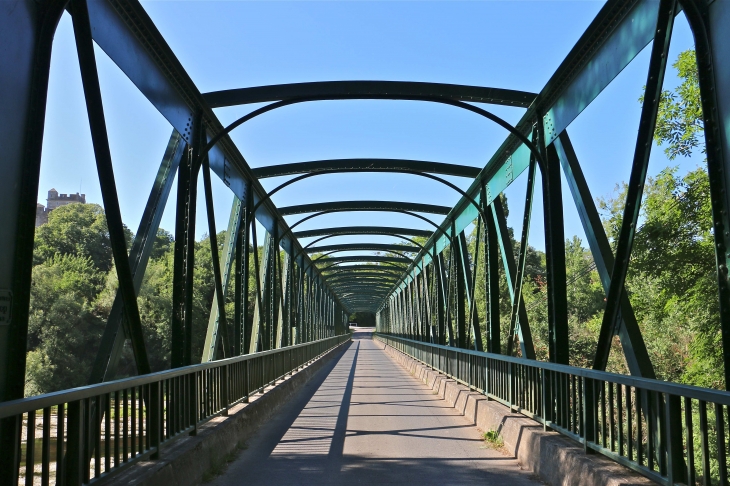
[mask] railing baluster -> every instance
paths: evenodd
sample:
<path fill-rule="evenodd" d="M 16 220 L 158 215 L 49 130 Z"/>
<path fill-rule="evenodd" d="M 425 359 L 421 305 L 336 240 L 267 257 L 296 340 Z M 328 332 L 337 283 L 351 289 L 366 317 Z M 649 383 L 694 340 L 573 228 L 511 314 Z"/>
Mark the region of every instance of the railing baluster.
<path fill-rule="evenodd" d="M 111 397 L 110 393 L 105 395 L 104 412 L 104 433 L 105 441 L 104 439 L 105 472 L 108 472 L 111 468 L 111 456 L 110 452 L 111 444 Z"/>
<path fill-rule="evenodd" d="M 718 455 L 718 461 L 720 484 L 724 485 L 728 484 L 728 473 L 727 456 L 725 436 L 725 430 L 723 408 L 721 404 L 717 403 L 715 405 L 716 429 L 716 436 Z"/>
<path fill-rule="evenodd" d="M 617 421 L 618 429 L 617 427 L 618 454 L 622 456 L 624 455 L 624 425 L 623 402 L 623 387 L 621 384 L 617 384 L 616 393 L 617 415 Z"/>
<path fill-rule="evenodd" d="M 51 432 L 51 407 L 46 407 L 43 409 L 42 450 L 42 459 L 41 482 L 42 486 L 48 486 L 50 478 L 50 460 Z"/>
<path fill-rule="evenodd" d="M 101 428 L 101 422 L 97 414 L 101 413 L 102 403 L 102 396 L 96 396 L 95 403 L 96 417 L 94 417 L 94 422 L 91 428 L 94 433 L 94 472 L 94 477 L 99 477 L 101 474 L 101 437 L 102 433 Z"/>
<path fill-rule="evenodd" d="M 123 412 L 122 416 L 123 424 L 122 428 L 124 433 L 122 434 L 123 440 L 122 455 L 123 457 L 122 462 L 127 462 L 129 449 L 128 444 L 129 429 L 128 424 L 129 419 L 128 398 L 128 391 L 125 387 L 122 394 L 123 398 L 122 399 Z"/>
<path fill-rule="evenodd" d="M 66 403 L 60 403 L 57 408 L 57 423 L 56 446 L 56 471 L 57 483 L 62 483 L 64 476 L 65 478 L 64 459 L 64 454 L 67 449 L 66 444 Z"/>
<path fill-rule="evenodd" d="M 25 468 L 25 482 L 27 486 L 32 486 L 34 477 L 35 449 L 35 423 L 36 414 L 35 409 L 27 412 L 26 441 Z"/>

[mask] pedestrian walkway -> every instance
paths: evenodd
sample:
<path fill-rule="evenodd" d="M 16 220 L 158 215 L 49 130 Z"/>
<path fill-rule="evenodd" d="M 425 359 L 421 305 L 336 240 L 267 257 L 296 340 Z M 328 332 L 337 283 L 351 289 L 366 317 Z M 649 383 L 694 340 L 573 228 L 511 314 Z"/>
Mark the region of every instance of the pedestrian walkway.
<path fill-rule="evenodd" d="M 468 484 L 520 486 L 542 484 L 531 479 L 529 473 L 520 469 L 515 459 L 486 447 L 478 430 L 384 352 L 382 343 L 372 340 L 370 331 L 357 331 L 347 351 L 321 371 L 250 440 L 245 450 L 212 484 L 218 486 L 239 485 L 305 485 L 386 484 L 453 485 Z"/>

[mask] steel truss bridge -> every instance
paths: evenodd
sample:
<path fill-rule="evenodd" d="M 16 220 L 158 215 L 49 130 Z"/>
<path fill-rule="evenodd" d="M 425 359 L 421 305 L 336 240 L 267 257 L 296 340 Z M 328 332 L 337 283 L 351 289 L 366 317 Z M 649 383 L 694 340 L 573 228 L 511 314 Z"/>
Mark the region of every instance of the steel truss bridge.
<path fill-rule="evenodd" d="M 170 439 L 191 432 L 202 422 L 346 340 L 348 314 L 359 311 L 376 313 L 378 338 L 586 446 L 663 484 L 709 482 L 711 466 L 727 485 L 729 393 L 658 381 L 624 286 L 632 248 L 675 16 L 683 10 L 694 34 L 705 127 L 726 384 L 730 384 L 730 4 L 720 0 L 609 0 L 539 94 L 489 87 L 383 81 L 334 81 L 240 88 L 201 94 L 138 1 L 132 0 L 21 0 L 0 4 L 0 140 L 3 176 L 0 184 L 0 484 L 17 484 L 22 470 L 29 485 L 35 477 L 25 464 L 37 464 L 36 480 L 48 485 L 51 475 L 72 485 L 109 475 L 140 458 L 154 458 Z M 35 217 L 51 53 L 55 30 L 63 11 L 71 13 L 95 155 L 119 287 L 87 387 L 33 398 L 23 398 Z M 251 119 L 296 103 L 351 100 L 410 100 L 447 105 L 470 112 L 504 128 L 506 138 L 482 169 L 430 161 L 383 159 L 317 160 L 251 169 L 228 134 Z M 651 54 L 622 227 L 613 253 L 566 128 L 644 47 L 650 45 Z M 172 125 L 172 132 L 131 249 L 126 247 L 94 54 L 96 42 Z M 569 367 L 563 192 L 568 191 L 578 210 L 607 299 L 592 370 Z M 343 172 L 401 173 L 442 182 L 462 196 L 454 207 L 387 201 L 342 201 L 277 208 L 270 196 L 308 177 Z M 165 206 L 176 205 L 171 371 L 151 374 L 136 299 Z M 549 363 L 537 361 L 522 291 L 534 188 L 540 183 L 543 195 L 549 331 Z M 202 172 L 216 294 L 210 314 L 202 362 L 192 354 L 192 297 L 197 184 Z M 354 226 L 297 230 L 298 225 L 324 214 L 343 211 L 381 211 L 402 213 L 427 222 L 433 231 L 404 227 Z M 520 254 L 515 260 L 499 195 L 524 171 L 528 179 Z M 219 177 L 235 196 L 222 253 L 218 254 L 211 177 Z M 506 274 L 512 306 L 507 343 L 500 343 L 499 268 Z M 139 377 L 112 382 L 125 341 L 130 340 Z M 618 334 L 631 376 L 605 373 L 611 341 Z M 341 235 L 388 235 L 398 244 L 329 244 L 324 240 Z M 224 127 L 213 108 L 268 103 Z M 479 315 L 475 299 L 477 264 L 486 266 L 487 315 Z M 521 120 L 514 126 L 488 111 L 487 104 L 526 108 Z M 233 316 L 226 312 L 222 296 L 232 280 L 235 305 Z M 267 193 L 260 179 L 291 175 L 287 181 Z M 475 250 L 469 250 L 464 230 L 473 223 L 478 227 Z M 472 184 L 464 191 L 441 176 L 468 177 Z M 265 229 L 263 256 L 256 252 L 257 222 Z M 384 252 L 389 256 L 338 256 L 350 251 Z M 125 450 L 109 447 L 112 428 Z M 248 302 L 250 280 L 255 283 L 255 302 Z M 307 215 L 291 226 L 283 216 Z M 120 402 L 125 414 L 124 431 L 119 432 Z M 40 452 L 25 445 L 42 441 Z M 170 202 L 174 176 L 180 181 Z M 128 431 L 126 417 L 130 402 L 132 418 Z M 328 254 L 328 258 L 309 258 L 313 252 Z M 248 279 L 251 259 L 256 278 Z M 316 238 L 304 246 L 301 238 Z"/>

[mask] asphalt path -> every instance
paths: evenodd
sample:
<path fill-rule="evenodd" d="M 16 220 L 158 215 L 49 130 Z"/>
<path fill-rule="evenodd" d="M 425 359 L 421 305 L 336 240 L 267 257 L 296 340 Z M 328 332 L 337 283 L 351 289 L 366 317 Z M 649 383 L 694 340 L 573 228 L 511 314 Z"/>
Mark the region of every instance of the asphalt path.
<path fill-rule="evenodd" d="M 278 411 L 275 418 L 263 425 L 236 459 L 210 484 L 218 486 L 239 485 L 308 485 L 391 484 L 445 485 L 473 484 L 521 486 L 541 484 L 520 468 L 514 458 L 485 446 L 481 432 L 384 352 L 382 343 L 373 340 L 369 331 L 356 331 L 347 350 L 317 373 L 298 394 Z"/>

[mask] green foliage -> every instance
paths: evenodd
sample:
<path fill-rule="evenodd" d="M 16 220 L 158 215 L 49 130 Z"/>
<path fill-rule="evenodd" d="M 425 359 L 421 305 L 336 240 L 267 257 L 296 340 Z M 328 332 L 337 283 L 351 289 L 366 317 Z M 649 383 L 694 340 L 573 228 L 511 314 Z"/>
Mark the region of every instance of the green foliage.
<path fill-rule="evenodd" d="M 363 327 L 375 327 L 375 314 L 368 312 L 356 312 L 349 316 L 349 321 L 357 323 L 358 326 Z"/>
<path fill-rule="evenodd" d="M 106 322 L 117 292 L 118 284 L 104 212 L 100 206 L 92 204 L 71 204 L 56 209 L 50 213 L 48 223 L 38 228 L 36 237 L 30 311 L 26 382 L 26 394 L 31 395 L 86 385 Z M 174 241 L 171 234 L 160 228 L 157 235 L 138 298 L 138 302 L 147 352 L 153 372 L 169 368 Z M 195 244 L 195 270 L 193 300 L 193 358 L 201 356 L 214 289 L 209 238 Z M 116 376 L 121 377 L 136 374 L 131 348 L 126 346 Z M 226 235 L 222 231 L 218 238 L 220 248 Z M 231 286 L 228 299 L 231 308 L 233 291 Z M 249 301 L 255 296 L 253 281 Z M 131 235 L 128 231 L 128 249 L 131 244 Z"/>
<path fill-rule="evenodd" d="M 677 71 L 678 76 L 683 80 L 674 92 L 667 90 L 663 91 L 661 95 L 657 123 L 654 138 L 659 145 L 666 144 L 665 152 L 671 161 L 679 155 L 684 156 L 690 156 L 695 149 L 700 148 L 705 153 L 704 142 L 701 138 L 704 130 L 702 118 L 702 111 L 695 50 L 691 49 L 681 52 L 673 66 Z"/>
<path fill-rule="evenodd" d="M 483 439 L 488 446 L 495 449 L 499 449 L 503 447 L 504 443 L 502 438 L 499 434 L 499 430 L 489 430 L 483 433 Z"/>
<path fill-rule="evenodd" d="M 722 357 L 721 353 L 719 311 L 716 286 L 716 275 L 708 174 L 704 168 L 698 168 L 681 177 L 677 175 L 677 168 L 667 168 L 655 178 L 649 178 L 645 187 L 640 226 L 637 231 L 627 278 L 627 289 L 658 376 L 664 379 L 718 388 L 722 385 Z M 613 198 L 601 200 L 600 204 L 609 238 L 614 242 L 618 236 L 625 192 L 624 186 Z"/>
<path fill-rule="evenodd" d="M 74 255 L 57 255 L 34 267 L 31 294 L 29 326 L 29 348 L 26 378 L 27 394 L 36 394 L 84 385 L 88 378 L 93 360 L 104 326 L 104 319 L 95 303 L 95 297 L 102 287 L 106 275 L 93 266 L 91 258 Z"/>
<path fill-rule="evenodd" d="M 41 226 L 36 230 L 34 253 L 34 264 L 40 264 L 52 258 L 57 254 L 66 255 L 72 255 L 91 258 L 95 267 L 105 272 L 109 271 L 112 266 L 111 246 L 104 211 L 101 206 L 94 204 L 78 204 L 74 203 L 59 207 L 50 212 L 48 223 Z M 125 228 L 128 249 L 131 242 L 131 232 Z"/>

